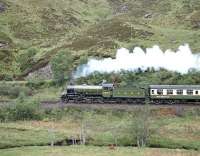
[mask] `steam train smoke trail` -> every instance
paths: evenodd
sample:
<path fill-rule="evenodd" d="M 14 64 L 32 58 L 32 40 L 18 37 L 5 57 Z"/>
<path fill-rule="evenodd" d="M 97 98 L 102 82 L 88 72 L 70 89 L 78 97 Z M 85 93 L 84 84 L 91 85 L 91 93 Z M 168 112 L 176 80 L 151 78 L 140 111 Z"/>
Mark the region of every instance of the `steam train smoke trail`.
<path fill-rule="evenodd" d="M 193 68 L 199 71 L 200 67 L 200 55 L 198 54 L 192 54 L 192 52 L 188 44 L 187 44 L 180 46 L 176 52 L 175 52 L 171 50 L 167 50 L 164 52 L 156 45 L 151 48 L 147 48 L 146 51 L 143 50 L 139 47 L 135 47 L 133 51 L 131 53 L 128 49 L 122 48 L 117 50 L 116 56 L 115 59 L 109 58 L 102 59 L 100 60 L 92 58 L 93 59 L 89 59 L 88 63 L 80 66 L 77 69 L 74 76 L 77 78 L 78 77 L 83 77 L 88 75 L 96 71 L 103 73 L 106 72 L 106 73 L 115 72 L 119 72 L 122 70 L 130 71 L 134 71 L 140 68 L 143 70 L 147 69 L 148 67 L 152 67 L 157 70 L 161 69 L 159 68 L 164 68 L 168 70 L 173 71 L 179 72 L 183 74 L 188 72 L 189 69 Z"/>

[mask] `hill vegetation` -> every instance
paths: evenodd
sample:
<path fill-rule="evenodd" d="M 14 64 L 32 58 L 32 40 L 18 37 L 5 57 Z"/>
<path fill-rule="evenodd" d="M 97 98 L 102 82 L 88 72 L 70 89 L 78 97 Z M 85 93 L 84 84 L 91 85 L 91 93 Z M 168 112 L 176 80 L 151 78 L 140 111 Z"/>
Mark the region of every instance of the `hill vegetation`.
<path fill-rule="evenodd" d="M 23 79 L 27 74 L 46 66 L 54 55 L 64 50 L 73 54 L 73 61 L 72 68 L 79 64 L 82 57 L 95 56 L 100 57 L 113 56 L 117 48 L 123 46 L 131 49 L 135 46 L 148 47 L 156 44 L 160 45 L 163 49 L 172 48 L 176 49 L 180 44 L 189 43 L 194 52 L 199 52 L 200 20 L 200 2 L 195 0 L 179 0 L 175 1 L 171 0 L 167 1 L 159 0 L 95 0 L 74 0 L 56 1 L 50 0 L 46 1 L 34 0 L 29 1 L 21 0 L 0 0 L 0 79 L 10 80 L 15 79 Z"/>

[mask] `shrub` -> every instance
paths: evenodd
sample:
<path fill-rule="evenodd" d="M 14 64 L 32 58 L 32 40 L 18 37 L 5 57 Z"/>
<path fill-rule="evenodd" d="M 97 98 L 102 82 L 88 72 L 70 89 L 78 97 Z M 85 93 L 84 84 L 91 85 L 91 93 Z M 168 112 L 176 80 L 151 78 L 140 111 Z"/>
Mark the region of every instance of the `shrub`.
<path fill-rule="evenodd" d="M 0 110 L 0 122 L 6 121 L 7 115 L 6 109 L 3 107 L 1 107 Z"/>
<path fill-rule="evenodd" d="M 200 116 L 200 108 L 195 108 L 197 107 L 190 109 L 192 110 L 187 111 L 186 110 L 184 115 L 187 117 Z"/>
<path fill-rule="evenodd" d="M 195 70 L 191 70 L 186 74 L 181 74 L 177 72 L 168 71 L 164 69 L 161 69 L 157 71 L 152 68 L 153 69 L 148 69 L 143 71 L 139 69 L 133 72 L 134 71 L 122 71 L 118 73 L 104 73 L 96 72 L 92 73 L 86 77 L 81 77 L 77 79 L 76 78 L 76 83 L 79 84 L 99 84 L 103 81 L 101 80 L 105 80 L 108 82 L 113 82 L 120 83 L 122 87 L 123 86 L 132 86 L 136 84 L 138 85 L 151 84 L 162 84 L 173 85 L 177 84 L 181 85 L 195 85 L 200 83 L 200 72 Z"/>
<path fill-rule="evenodd" d="M 18 120 L 37 119 L 40 119 L 41 117 L 40 105 L 39 101 L 31 100 L 26 98 L 26 97 L 22 92 L 16 101 L 16 108 L 15 106 L 16 110 L 15 119 Z"/>
<path fill-rule="evenodd" d="M 0 85 L 0 96 L 8 96 L 12 98 L 17 98 L 19 96 L 20 92 L 23 92 L 27 97 L 27 95 L 31 95 L 32 94 L 32 90 L 30 88 L 23 86 L 17 86 L 4 83 Z"/>
<path fill-rule="evenodd" d="M 20 69 L 23 71 L 29 68 L 31 68 L 31 66 L 35 63 L 34 61 L 34 57 L 37 53 L 39 50 L 39 49 L 35 47 L 32 47 L 28 49 L 29 50 L 24 51 L 19 55 L 17 59 L 20 65 Z"/>
<path fill-rule="evenodd" d="M 35 101 L 27 101 L 27 100 L 22 102 L 18 101 L 16 104 L 16 106 L 13 113 L 14 113 L 13 115 L 15 120 L 38 120 L 42 118 L 41 113 L 39 106 L 39 102 Z"/>
<path fill-rule="evenodd" d="M 34 89 L 38 89 L 45 85 L 45 81 L 41 80 L 42 81 L 38 80 L 34 81 L 33 80 L 29 80 L 27 84 L 28 87 Z"/>
<path fill-rule="evenodd" d="M 65 115 L 65 111 L 64 111 L 60 109 L 45 109 L 44 113 L 45 117 L 47 117 L 49 119 L 57 120 L 61 120 L 64 115 Z"/>
<path fill-rule="evenodd" d="M 4 107 L 0 108 L 0 120 L 3 121 L 8 121 L 25 120 L 38 120 L 42 119 L 42 113 L 43 113 L 40 108 L 40 103 L 37 101 L 31 100 L 26 98 L 26 96 L 22 93 L 20 93 L 20 95 L 16 101 Z"/>
<path fill-rule="evenodd" d="M 71 63 L 72 65 L 72 61 L 73 59 L 71 53 L 70 53 L 67 51 L 62 51 L 58 53 L 52 58 L 51 62 L 50 62 L 53 73 L 53 76 L 56 83 L 57 81 L 57 84 L 62 84 L 66 78 L 68 73 L 69 73 L 70 69 L 71 67 L 72 69 Z"/>

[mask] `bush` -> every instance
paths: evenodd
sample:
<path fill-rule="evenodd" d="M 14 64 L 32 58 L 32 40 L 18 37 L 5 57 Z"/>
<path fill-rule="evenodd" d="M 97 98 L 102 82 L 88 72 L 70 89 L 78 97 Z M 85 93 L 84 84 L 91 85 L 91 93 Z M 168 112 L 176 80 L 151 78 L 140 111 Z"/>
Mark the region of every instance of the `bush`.
<path fill-rule="evenodd" d="M 8 117 L 6 109 L 3 107 L 1 107 L 0 110 L 0 122 L 6 121 L 7 119 L 7 115 Z"/>
<path fill-rule="evenodd" d="M 43 113 L 40 108 L 40 103 L 37 101 L 27 99 L 24 94 L 20 94 L 19 98 L 14 102 L 7 106 L 0 108 L 0 121 L 8 121 L 25 120 L 38 120 L 42 119 L 42 115 Z"/>
<path fill-rule="evenodd" d="M 122 87 L 123 86 L 132 86 L 136 85 L 153 84 L 160 84 L 175 85 L 179 84 L 180 85 L 195 85 L 200 84 L 200 72 L 196 70 L 192 69 L 186 74 L 181 74 L 177 72 L 170 71 L 164 70 L 166 69 L 161 69 L 157 71 L 152 68 L 153 69 L 149 68 L 148 69 L 143 71 L 139 69 L 133 72 L 134 71 L 122 71 L 118 73 L 104 73 L 96 72 L 92 73 L 86 77 L 81 77 L 77 79 L 76 78 L 76 83 L 79 84 L 99 84 L 103 81 L 101 80 L 105 80 L 108 82 L 114 82 L 118 84 L 120 83 Z"/>
<path fill-rule="evenodd" d="M 35 63 L 34 58 L 34 57 L 37 53 L 39 50 L 39 49 L 35 47 L 32 47 L 28 49 L 29 50 L 24 51 L 19 55 L 17 59 L 20 65 L 20 69 L 23 71 L 29 68 L 31 68 L 31 66 Z"/>
<path fill-rule="evenodd" d="M 31 95 L 32 94 L 32 90 L 30 88 L 23 86 L 17 86 L 4 83 L 0 85 L 0 96 L 8 96 L 12 98 L 17 98 L 19 96 L 20 92 L 23 92 L 27 97 L 27 95 Z"/>
<path fill-rule="evenodd" d="M 66 112 L 61 109 L 57 108 L 59 109 L 45 109 L 44 114 L 45 117 L 49 119 L 57 120 L 61 120 L 63 116 L 67 115 L 65 114 Z"/>
<path fill-rule="evenodd" d="M 195 108 L 197 107 L 190 109 L 192 110 L 187 111 L 186 110 L 184 115 L 187 117 L 191 117 L 196 116 L 196 117 L 200 116 L 200 108 Z"/>
<path fill-rule="evenodd" d="M 72 63 L 73 59 L 71 53 L 67 51 L 63 51 L 59 52 L 54 56 L 50 62 L 53 74 L 54 80 L 58 85 L 62 84 L 65 80 L 67 78 L 69 78 L 67 76 L 69 73 L 72 67 Z"/>
<path fill-rule="evenodd" d="M 32 89 L 34 89 L 47 88 L 51 86 L 55 86 L 56 84 L 56 82 L 52 80 L 47 80 L 43 81 L 45 80 L 42 80 L 38 81 L 40 80 L 32 81 L 34 80 L 30 80 L 27 82 L 27 86 Z"/>
<path fill-rule="evenodd" d="M 14 114 L 13 115 L 15 120 L 38 120 L 42 118 L 42 114 L 39 107 L 39 102 L 35 101 L 26 101 L 22 102 L 18 102 L 17 101 L 16 106 L 14 110 Z"/>

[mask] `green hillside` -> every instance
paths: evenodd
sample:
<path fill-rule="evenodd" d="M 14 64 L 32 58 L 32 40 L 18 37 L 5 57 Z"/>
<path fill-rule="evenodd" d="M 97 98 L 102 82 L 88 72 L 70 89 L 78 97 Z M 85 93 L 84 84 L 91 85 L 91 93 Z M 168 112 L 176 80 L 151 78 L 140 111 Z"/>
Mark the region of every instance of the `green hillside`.
<path fill-rule="evenodd" d="M 21 79 L 29 73 L 47 65 L 51 57 L 62 50 L 68 49 L 74 55 L 74 66 L 77 65 L 81 56 L 100 56 L 98 57 L 114 56 L 116 49 L 122 46 L 129 48 L 133 48 L 135 46 L 148 47 L 156 44 L 160 45 L 163 49 L 171 48 L 176 49 L 180 44 L 189 43 L 194 52 L 200 52 L 199 40 L 200 36 L 200 0 L 194 0 L 130 0 L 62 0 L 58 1 L 50 0 L 0 0 L 0 79 Z"/>

